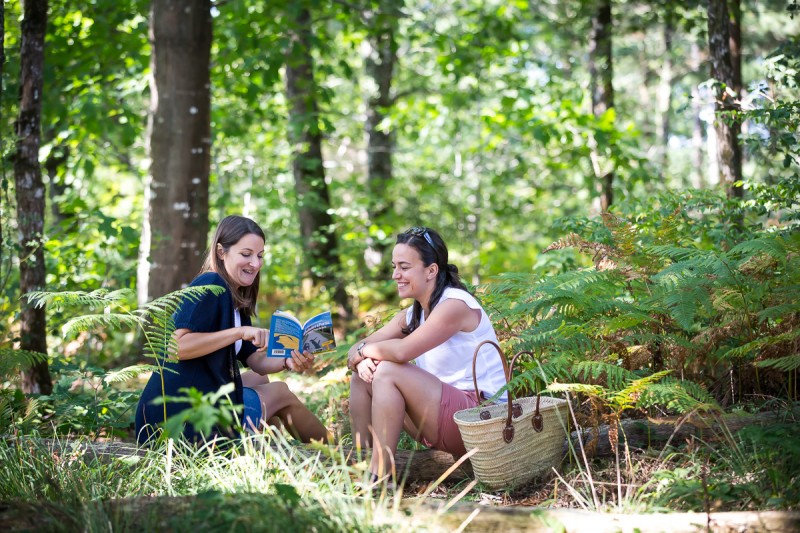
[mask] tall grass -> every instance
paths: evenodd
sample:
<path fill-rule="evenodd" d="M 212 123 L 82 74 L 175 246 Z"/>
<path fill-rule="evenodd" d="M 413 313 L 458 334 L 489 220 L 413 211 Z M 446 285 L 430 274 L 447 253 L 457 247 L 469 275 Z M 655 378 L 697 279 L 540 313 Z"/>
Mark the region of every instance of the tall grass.
<path fill-rule="evenodd" d="M 340 449 L 321 446 L 315 450 L 293 446 L 279 434 L 247 435 L 239 441 L 218 441 L 195 447 L 171 440 L 143 453 L 126 457 L 98 457 L 87 451 L 56 452 L 34 440 L 0 441 L 0 503 L 0 521 L 10 524 L 12 529 L 32 529 L 48 531 L 165 531 L 440 531 L 430 512 L 421 513 L 424 518 L 415 519 L 410 511 L 420 503 L 406 499 L 400 507 L 401 493 L 374 490 L 365 482 L 365 465 L 349 466 Z"/>

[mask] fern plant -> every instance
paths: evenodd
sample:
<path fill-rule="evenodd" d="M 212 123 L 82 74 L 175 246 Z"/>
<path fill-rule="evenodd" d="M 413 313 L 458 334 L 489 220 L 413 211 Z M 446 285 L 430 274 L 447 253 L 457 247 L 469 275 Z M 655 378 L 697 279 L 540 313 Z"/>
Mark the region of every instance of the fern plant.
<path fill-rule="evenodd" d="M 107 385 L 131 379 L 144 372 L 151 371 L 158 372 L 163 377 L 165 361 L 174 356 L 177 347 L 173 337 L 174 325 L 172 316 L 183 301 L 195 301 L 208 291 L 219 295 L 225 289 L 218 286 L 200 286 L 181 289 L 154 300 L 139 308 L 131 308 L 128 303 L 135 300 L 133 291 L 127 289 L 111 291 L 104 289 L 88 292 L 79 291 L 59 292 L 34 291 L 25 296 L 34 305 L 60 311 L 80 308 L 90 311 L 70 319 L 61 327 L 65 336 L 72 336 L 81 332 L 92 332 L 129 329 L 140 332 L 144 340 L 144 354 L 152 359 L 154 363 L 132 365 L 114 372 L 106 373 L 100 369 L 95 369 L 90 372 L 95 375 L 102 375 L 103 382 Z M 67 417 L 68 412 L 76 411 L 65 393 L 58 397 L 42 398 L 53 400 L 59 399 L 65 401 L 55 413 Z M 18 354 L 18 349 L 16 358 L 23 358 L 26 354 Z M 79 408 L 82 413 L 86 413 L 86 408 Z"/>
<path fill-rule="evenodd" d="M 601 221 L 574 221 L 568 225 L 573 231 L 544 251 L 575 249 L 588 258 L 586 267 L 555 274 L 504 274 L 485 285 L 485 299 L 509 349 L 536 352 L 537 364 L 523 363 L 523 372 L 510 386 L 542 389 L 554 382 L 580 384 L 583 395 L 596 398 L 591 404 L 606 412 L 615 412 L 611 398 L 602 393 L 671 370 L 670 377 L 642 383 L 635 409 L 658 409 L 665 413 L 683 413 L 696 409 L 715 409 L 741 399 L 744 393 L 767 392 L 796 396 L 797 344 L 800 316 L 800 235 L 793 225 L 765 228 L 749 226 L 720 244 L 719 235 L 731 228 L 731 214 L 718 208 L 733 204 L 707 191 L 684 196 L 667 194 L 650 203 L 644 212 L 621 205 L 619 215 L 605 215 Z M 748 215 L 754 221 L 763 215 L 756 201 Z M 797 207 L 783 209 L 792 221 Z M 769 380 L 759 374 L 769 372 Z"/>

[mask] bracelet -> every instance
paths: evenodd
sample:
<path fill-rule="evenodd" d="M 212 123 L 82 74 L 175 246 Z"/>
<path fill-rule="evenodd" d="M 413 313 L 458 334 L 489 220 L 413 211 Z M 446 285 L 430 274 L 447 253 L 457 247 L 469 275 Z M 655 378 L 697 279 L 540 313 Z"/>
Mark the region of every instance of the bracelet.
<path fill-rule="evenodd" d="M 286 371 L 290 370 L 288 366 L 288 359 L 290 358 L 284 358 L 283 365 L 283 370 L 287 370 Z"/>
<path fill-rule="evenodd" d="M 350 365 L 350 361 L 348 361 L 348 367 L 351 371 L 355 372 L 357 365 L 365 358 L 362 351 L 367 342 L 363 341 L 356 347 L 357 354 L 359 358 L 358 361 L 353 363 L 351 368 Z"/>

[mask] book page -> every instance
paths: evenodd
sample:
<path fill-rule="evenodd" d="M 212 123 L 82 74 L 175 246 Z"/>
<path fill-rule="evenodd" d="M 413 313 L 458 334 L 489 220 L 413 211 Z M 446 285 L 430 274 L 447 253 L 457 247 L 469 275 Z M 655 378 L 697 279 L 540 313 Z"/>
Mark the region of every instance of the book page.
<path fill-rule="evenodd" d="M 331 315 L 328 310 L 313 317 L 306 322 L 303 329 L 303 351 L 307 351 L 311 353 L 320 353 L 334 350 L 336 346 Z"/>

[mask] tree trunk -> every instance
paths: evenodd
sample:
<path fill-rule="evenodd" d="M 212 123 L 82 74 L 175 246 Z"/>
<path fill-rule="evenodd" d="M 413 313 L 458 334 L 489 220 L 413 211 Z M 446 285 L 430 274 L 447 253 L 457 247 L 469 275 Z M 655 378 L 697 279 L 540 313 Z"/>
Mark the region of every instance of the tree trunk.
<path fill-rule="evenodd" d="M 370 26 L 368 37 L 370 52 L 366 59 L 366 72 L 372 78 L 375 88 L 368 100 L 366 128 L 368 137 L 367 159 L 368 171 L 367 179 L 369 196 L 368 212 L 370 225 L 384 226 L 385 216 L 393 210 L 393 203 L 387 191 L 393 177 L 392 161 L 395 142 L 393 130 L 381 125 L 393 103 L 391 95 L 394 70 L 397 59 L 397 45 L 395 39 L 395 33 L 399 11 L 392 8 L 394 2 L 383 0 L 377 7 L 377 11 L 366 14 Z M 380 277 L 387 277 L 391 269 L 385 259 L 391 243 L 378 237 L 371 239 L 366 262 L 376 267 Z"/>
<path fill-rule="evenodd" d="M 200 269 L 209 231 L 209 185 L 211 138 L 210 125 L 210 56 L 212 37 L 211 0 L 159 0 L 152 3 L 150 24 L 151 54 L 151 101 L 148 127 L 151 167 L 145 194 L 145 214 L 140 262 L 140 300 L 149 300 L 187 285 Z M 147 289 L 146 296 L 141 290 L 145 285 Z"/>
<path fill-rule="evenodd" d="M 720 176 L 720 182 L 725 188 L 729 198 L 740 198 L 744 195 L 742 186 L 736 184 L 742 180 L 741 151 L 738 138 L 742 124 L 738 118 L 722 115 L 738 111 L 740 94 L 736 93 L 736 85 L 731 48 L 730 23 L 727 0 L 708 0 L 708 28 L 709 48 L 712 62 L 711 75 L 716 81 L 716 106 L 717 116 L 715 122 L 717 137 L 717 154 Z"/>
<path fill-rule="evenodd" d="M 5 231 L 4 220 L 7 212 L 3 202 L 7 203 L 5 183 L 0 188 L 2 191 L 0 199 L 0 292 L 5 284 L 6 277 L 4 274 L 4 267 L 6 263 L 10 266 L 10 261 L 6 261 L 4 241 Z M 4 39 L 5 35 L 4 28 L 4 2 L 0 2 L 0 102 L 3 102 L 3 74 L 5 63 L 5 56 L 4 49 L 5 43 Z M 0 134 L 0 153 L 5 153 L 5 137 Z M 3 114 L 4 107 L 0 105 L 0 123 L 6 123 Z M 3 166 L 3 175 L 5 175 L 5 162 L 0 162 Z"/>
<path fill-rule="evenodd" d="M 322 150 L 322 135 L 319 125 L 319 114 L 314 76 L 311 43 L 311 13 L 307 7 L 296 4 L 288 8 L 293 16 L 289 28 L 290 42 L 286 63 L 286 85 L 289 104 L 289 139 L 293 152 L 292 166 L 297 199 L 301 236 L 304 244 L 306 273 L 315 283 L 324 285 L 331 291 L 341 319 L 348 320 L 351 314 L 350 305 L 339 272 L 340 263 L 334 222 L 330 212 L 330 198 L 323 165 Z"/>
<path fill-rule="evenodd" d="M 47 0 L 25 0 L 21 32 L 21 71 L 19 113 L 16 125 L 17 142 L 14 158 L 14 168 L 18 223 L 20 239 L 20 291 L 22 295 L 35 290 L 45 290 L 46 275 L 43 246 L 45 207 L 45 191 L 38 157 L 41 140 L 41 118 L 45 40 L 48 6 Z M 47 354 L 45 308 L 36 308 L 25 302 L 24 297 L 21 302 L 20 331 L 20 349 Z M 51 394 L 52 383 L 47 360 L 35 364 L 31 369 L 23 371 L 23 392 Z"/>
<path fill-rule="evenodd" d="M 609 110 L 614 107 L 613 76 L 612 31 L 612 17 L 611 0 L 599 0 L 595 14 L 592 20 L 592 29 L 590 47 L 590 58 L 589 67 L 591 82 L 592 112 L 597 117 L 601 116 Z M 597 181 L 595 189 L 599 196 L 601 212 L 607 212 L 613 201 L 613 189 L 614 173 L 613 164 L 602 165 L 598 148 L 594 142 L 593 152 L 595 175 Z"/>
<path fill-rule="evenodd" d="M 692 139 L 691 143 L 692 149 L 692 184 L 695 188 L 702 189 L 706 187 L 706 172 L 704 164 L 706 149 L 706 128 L 705 123 L 702 117 L 703 105 L 699 88 L 697 84 L 693 84 L 691 91 L 691 106 L 693 118 Z M 696 43 L 692 43 L 690 54 L 690 69 L 693 71 L 699 71 L 702 60 L 699 47 Z"/>
<path fill-rule="evenodd" d="M 672 44 L 674 29 L 673 14 L 668 5 L 666 8 L 663 29 L 664 48 L 662 65 L 659 78 L 659 84 L 657 96 L 658 107 L 657 120 L 657 135 L 659 148 L 661 175 L 664 176 L 668 170 L 669 158 L 670 112 L 671 112 L 673 75 L 672 50 Z"/>

